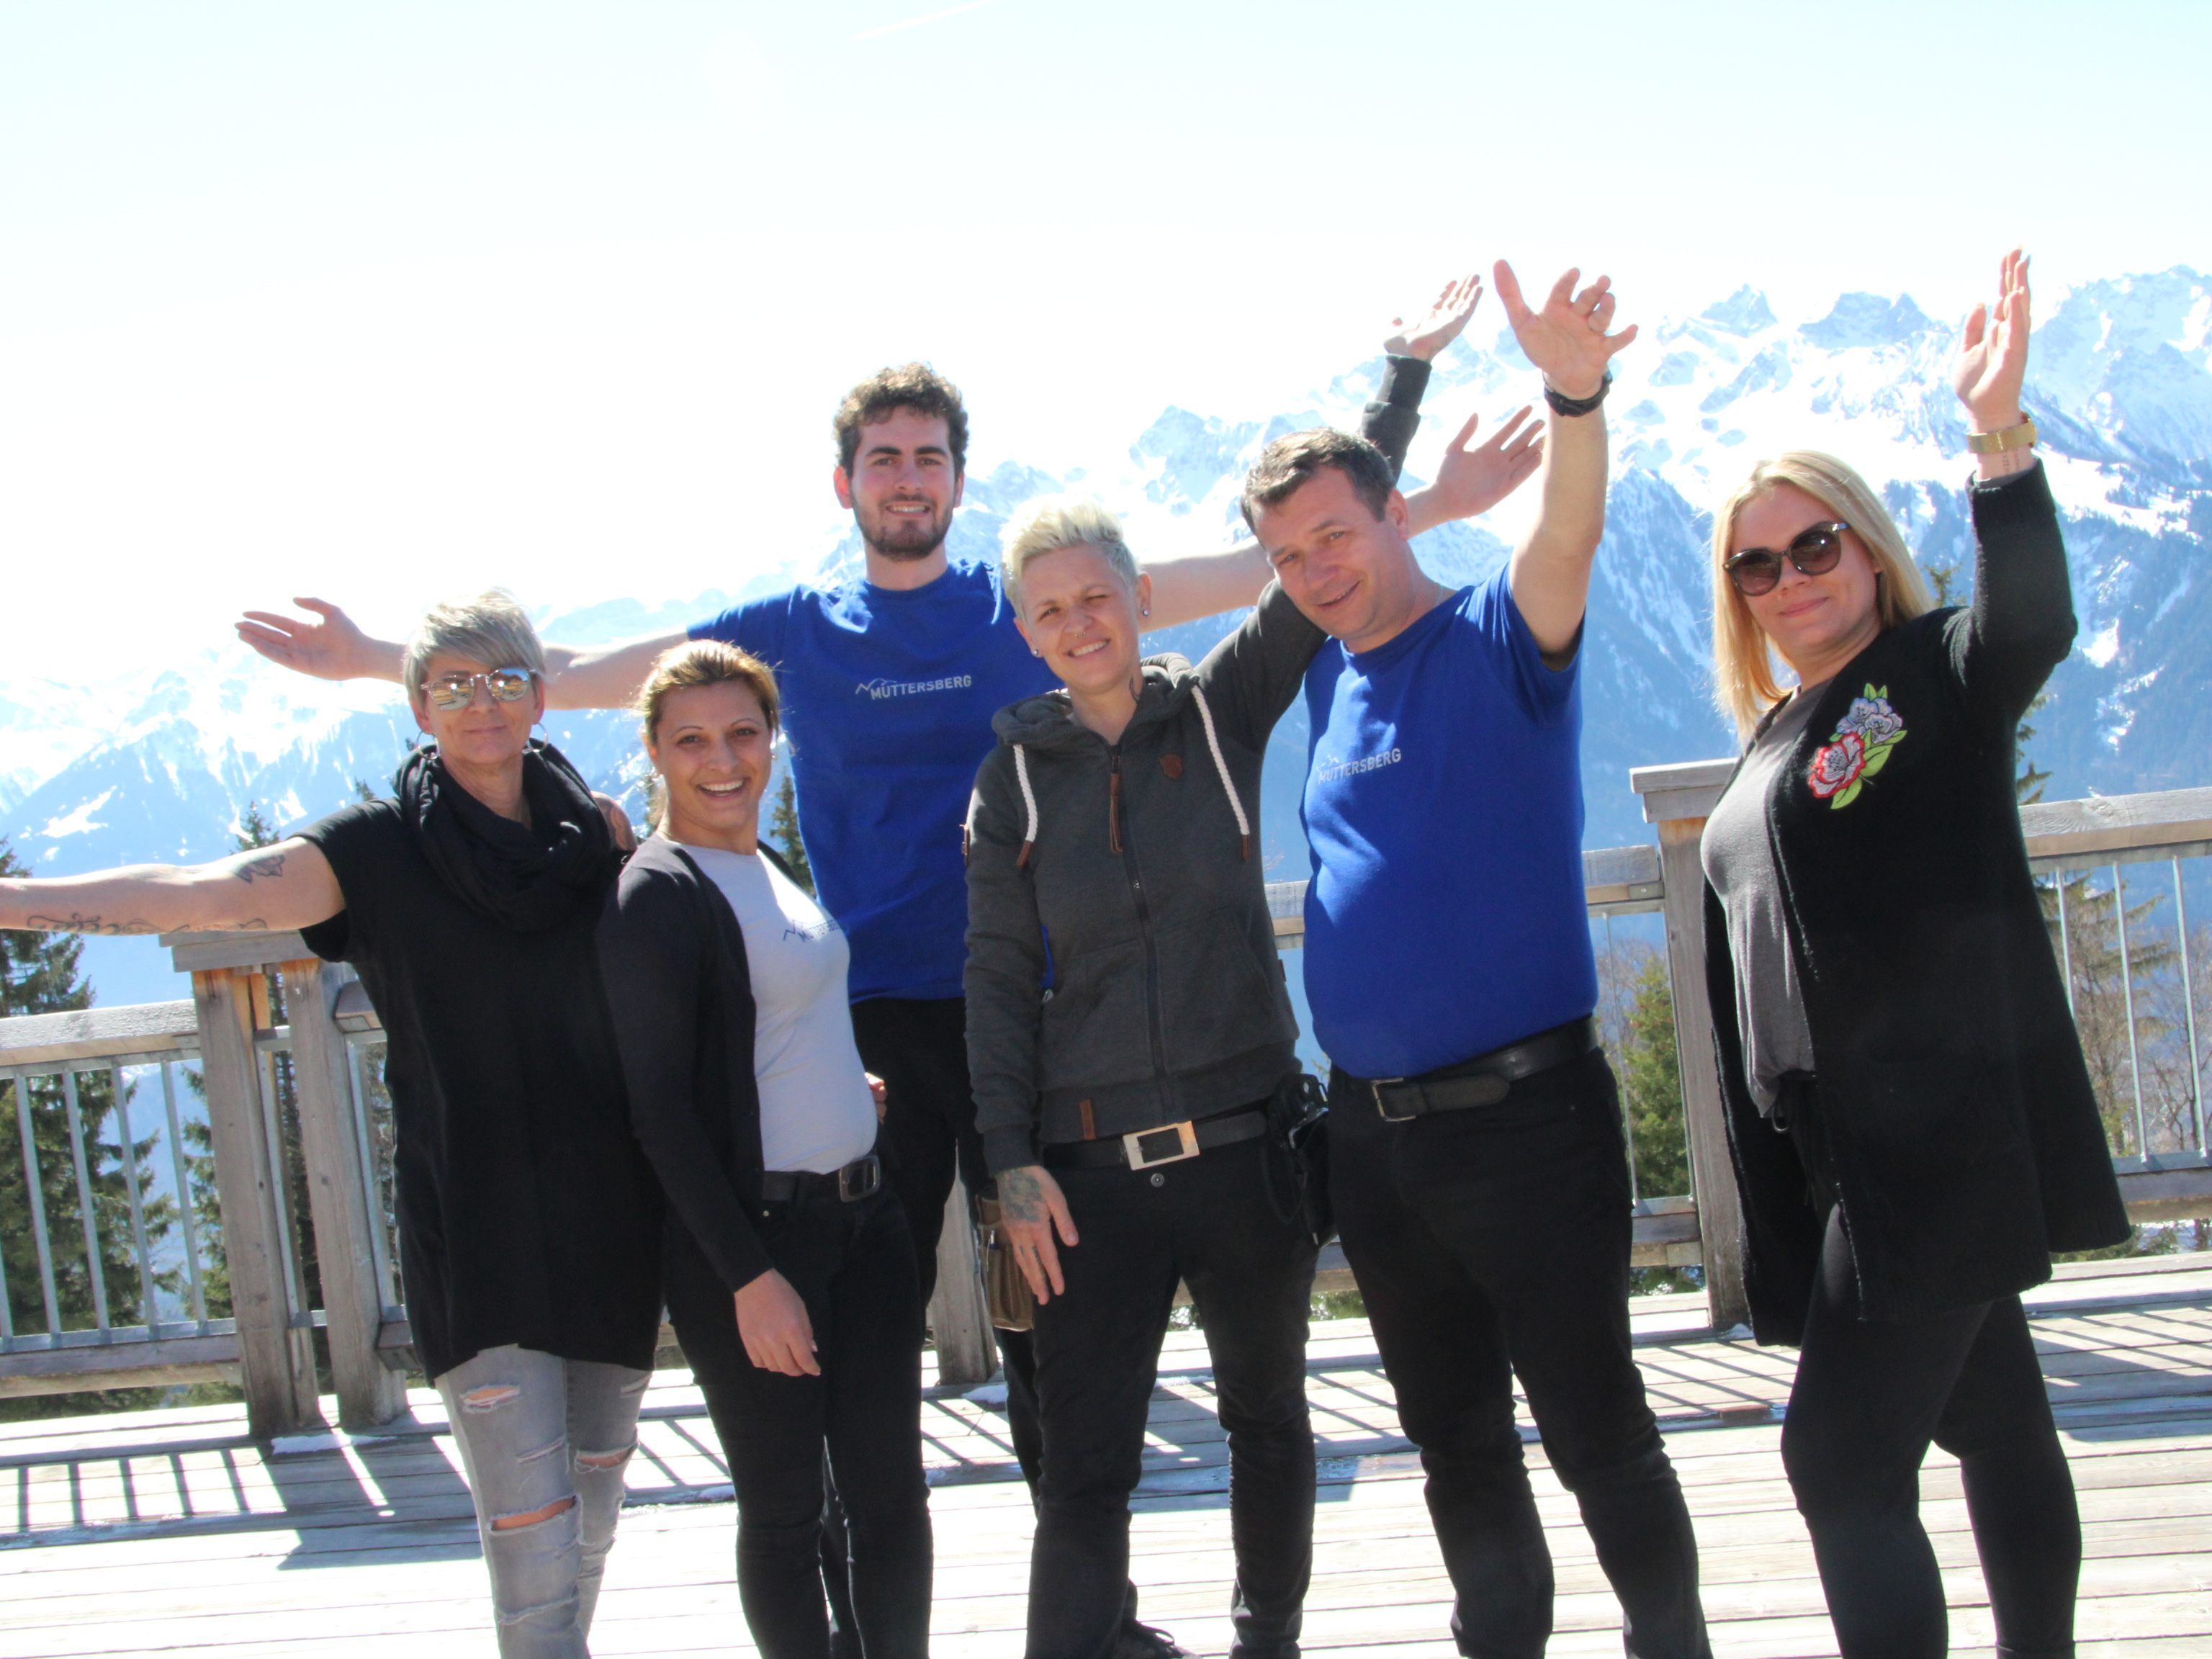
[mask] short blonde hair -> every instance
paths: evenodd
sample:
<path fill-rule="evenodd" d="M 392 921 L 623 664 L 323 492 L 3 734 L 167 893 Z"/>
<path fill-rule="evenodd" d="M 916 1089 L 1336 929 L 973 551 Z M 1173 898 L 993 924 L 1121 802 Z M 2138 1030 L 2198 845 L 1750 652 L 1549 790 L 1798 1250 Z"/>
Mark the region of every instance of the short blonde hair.
<path fill-rule="evenodd" d="M 1002 535 L 1004 587 L 1018 612 L 1020 581 L 1029 562 L 1048 553 L 1081 545 L 1096 546 L 1126 586 L 1134 592 L 1139 580 L 1137 562 L 1127 546 L 1120 519 L 1094 498 L 1076 494 L 1041 497 L 1025 505 L 1009 520 Z"/>
<path fill-rule="evenodd" d="M 422 684 L 431 659 L 441 653 L 459 656 L 487 670 L 525 666 L 543 681 L 545 665 L 544 649 L 533 625 L 517 600 L 504 589 L 490 589 L 471 598 L 447 601 L 433 607 L 417 626 L 406 646 L 401 676 L 410 702 L 420 705 L 423 697 Z"/>
<path fill-rule="evenodd" d="M 1782 696 L 1771 643 L 1726 574 L 1738 517 L 1748 503 L 1784 484 L 1802 490 L 1848 526 L 1867 550 L 1879 577 L 1876 602 L 1881 627 L 1885 630 L 1934 609 L 1934 599 L 1893 518 L 1864 478 L 1844 462 L 1820 452 L 1795 451 L 1760 462 L 1715 514 L 1712 541 L 1714 700 L 1745 737 Z"/>

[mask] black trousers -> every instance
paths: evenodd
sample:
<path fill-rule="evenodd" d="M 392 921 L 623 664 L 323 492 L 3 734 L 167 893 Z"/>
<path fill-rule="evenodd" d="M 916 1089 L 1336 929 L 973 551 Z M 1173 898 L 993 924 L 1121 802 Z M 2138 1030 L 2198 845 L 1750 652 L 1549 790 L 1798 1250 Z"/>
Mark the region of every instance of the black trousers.
<path fill-rule="evenodd" d="M 1518 1372 L 1554 1472 L 1576 1498 L 1602 1567 L 1623 1607 L 1631 1659 L 1702 1659 L 1707 1653 L 1692 1525 L 1632 1357 L 1627 1310 L 1631 1202 L 1617 1091 L 1601 1052 L 1584 1059 L 1521 1081 L 1500 1104 L 1386 1123 L 1364 1086 L 1340 1073 L 1332 1079 L 1331 1191 L 1340 1231 L 1408 1436 L 1420 1449 L 1432 1522 L 1456 1595 L 1452 1632 L 1469 1659 L 1538 1659 L 1553 1629 L 1553 1575 L 1514 1421 L 1513 1376 Z"/>
<path fill-rule="evenodd" d="M 765 1206 L 756 1218 L 775 1265 L 805 1301 L 823 1374 L 796 1378 L 740 1363 L 714 1366 L 699 1382 L 730 1468 L 738 1508 L 737 1568 L 740 1600 L 756 1644 L 766 1659 L 825 1659 L 831 1650 L 824 1577 L 836 1577 L 849 1611 L 848 1627 L 865 1659 L 921 1659 L 927 1654 L 933 1559 L 919 1423 L 921 1312 L 911 1240 L 896 1197 L 887 1192 L 850 1204 L 828 1200 Z M 848 1558 L 842 1571 L 826 1571 L 820 1547 L 826 1456 L 845 1513 Z M 703 1309 L 679 1312 L 678 1331 L 713 1316 Z M 725 1293 L 718 1316 L 733 1326 L 734 1314 Z"/>
<path fill-rule="evenodd" d="M 1080 1241 L 1059 1249 L 1066 1291 L 1039 1308 L 1034 1333 L 1044 1453 L 1030 1582 L 1027 1659 L 1100 1659 L 1113 1649 L 1125 1613 L 1130 1497 L 1139 1480 L 1148 1409 L 1177 1282 L 1188 1284 L 1206 1339 L 1230 1456 L 1231 1534 L 1237 1570 L 1231 1605 L 1237 1659 L 1295 1659 L 1311 1560 L 1316 1459 L 1305 1395 L 1305 1346 L 1316 1250 L 1270 1195 L 1287 1193 L 1287 1169 L 1267 1167 L 1287 1156 L 1266 1139 L 1225 1146 L 1155 1170 L 1055 1170 Z"/>
<path fill-rule="evenodd" d="M 1844 1659 L 1937 1659 L 1948 1651 L 1948 1609 L 1936 1558 L 1918 1516 L 1919 1471 L 1931 1442 L 1957 1456 L 2003 1659 L 2060 1659 L 2075 1652 L 2072 1627 L 2082 1546 L 2075 1495 L 2024 1313 L 2017 1296 L 1911 1321 L 1870 1322 L 1858 1318 L 1850 1248 L 1825 1172 L 1809 1087 L 1786 1087 L 1781 1103 L 1816 1204 L 1826 1212 L 1823 1251 L 1782 1439 L 1784 1462 L 1811 1540 Z"/>

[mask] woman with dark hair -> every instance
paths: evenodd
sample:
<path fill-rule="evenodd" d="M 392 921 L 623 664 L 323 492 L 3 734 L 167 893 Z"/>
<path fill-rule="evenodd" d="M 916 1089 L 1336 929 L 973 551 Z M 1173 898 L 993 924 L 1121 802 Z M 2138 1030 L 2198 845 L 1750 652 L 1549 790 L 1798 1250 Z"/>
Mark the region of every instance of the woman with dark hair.
<path fill-rule="evenodd" d="M 852 1034 L 845 936 L 757 834 L 779 716 L 775 680 L 763 663 L 732 646 L 702 639 L 663 654 L 640 694 L 639 714 L 656 776 L 656 831 L 629 861 L 600 922 L 599 942 L 635 1131 L 668 1196 L 666 1304 L 725 1450 L 738 1505 L 737 1563 L 739 1595 L 754 1641 L 768 1659 L 826 1659 L 830 1649 L 820 1540 L 826 1460 L 848 1523 L 847 1571 L 857 1637 L 868 1659 L 915 1659 L 927 1653 L 933 1559 L 919 1428 L 921 1298 L 908 1226 L 876 1158 L 878 1109 Z"/>
<path fill-rule="evenodd" d="M 2049 1277 L 2051 1254 L 2115 1244 L 2129 1233 L 2100 1119 L 2024 848 L 2014 797 L 2014 731 L 2076 629 L 2057 514 L 2020 403 L 2030 334 L 2026 259 L 2004 259 L 1997 304 L 1970 319 L 1955 374 L 1978 476 L 1968 492 L 1978 553 L 1971 606 L 1936 611 L 1881 499 L 1842 461 L 1802 451 L 1763 464 L 1715 516 L 1716 685 L 1748 744 L 1705 831 L 1707 970 L 1747 1247 L 1748 1290 L 1759 1340 L 1802 1346 L 1782 1449 L 1845 1659 L 1929 1659 L 1947 1650 L 1946 1603 L 1935 1557 L 1917 1517 L 1917 1470 L 1931 1441 L 1958 1455 L 2003 1656 L 2069 1656 L 2081 1539 L 2074 1494 L 2019 1295 Z M 1785 696 L 1773 672 L 1778 655 L 1797 682 Z"/>
<path fill-rule="evenodd" d="M 191 869 L 145 866 L 56 881 L 0 881 L 0 927 L 117 933 L 298 928 L 319 956 L 355 964 L 386 1031 L 402 1272 L 414 1347 L 443 1399 L 477 1510 L 503 1659 L 581 1659 L 611 1542 L 659 1327 L 659 1199 L 625 1121 L 621 1072 L 599 985 L 593 930 L 621 860 L 605 809 L 557 750 L 528 737 L 544 707 L 543 650 L 526 615 L 510 597 L 496 592 L 431 611 L 407 647 L 404 679 L 416 722 L 433 741 L 409 756 L 390 798 L 353 805 L 280 842 Z"/>

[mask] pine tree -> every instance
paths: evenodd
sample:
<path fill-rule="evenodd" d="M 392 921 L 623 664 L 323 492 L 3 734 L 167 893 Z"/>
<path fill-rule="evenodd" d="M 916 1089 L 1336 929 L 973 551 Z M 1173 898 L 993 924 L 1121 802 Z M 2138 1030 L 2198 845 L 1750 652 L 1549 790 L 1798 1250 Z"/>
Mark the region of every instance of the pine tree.
<path fill-rule="evenodd" d="M 98 1302 L 84 1242 L 83 1212 L 64 1079 L 58 1075 L 0 1083 L 0 1129 L 12 1155 L 0 1155 L 0 1258 L 13 1328 L 22 1334 L 46 1330 L 48 1322 L 27 1168 L 21 1153 L 24 1116 L 27 1112 L 55 1290 L 56 1311 L 64 1329 L 85 1329 L 97 1322 Z M 100 1282 L 112 1327 L 135 1325 L 161 1312 L 147 1307 L 137 1260 L 113 1073 L 74 1073 L 79 1127 L 89 1190 Z M 68 934 L 0 931 L 0 1018 L 82 1010 L 92 1006 L 92 988 L 81 977 L 82 940 Z M 159 1136 L 134 1137 L 129 1152 L 140 1199 L 139 1214 L 153 1261 L 177 1224 L 176 1205 L 158 1191 L 151 1157 Z M 5 1416 L 13 1419 L 83 1409 L 64 1395 L 9 1402 Z M 176 1269 L 156 1267 L 151 1275 L 157 1297 L 175 1293 L 180 1278 Z M 0 840 L 0 877 L 32 874 Z M 137 1104 L 137 1087 L 125 1079 L 124 1101 Z M 130 1391 L 128 1403 L 139 1403 L 139 1391 Z M 143 1109 L 133 1130 L 146 1127 Z"/>
<path fill-rule="evenodd" d="M 787 768 L 784 772 L 771 811 L 769 833 L 800 884 L 811 896 L 817 892 L 800 832 L 793 777 Z"/>
<path fill-rule="evenodd" d="M 1665 955 L 1650 951 L 1631 982 L 1632 994 L 1624 1035 L 1622 1091 L 1633 1155 L 1637 1193 L 1643 1197 L 1688 1194 L 1691 1186 L 1684 1108 L 1671 988 Z"/>

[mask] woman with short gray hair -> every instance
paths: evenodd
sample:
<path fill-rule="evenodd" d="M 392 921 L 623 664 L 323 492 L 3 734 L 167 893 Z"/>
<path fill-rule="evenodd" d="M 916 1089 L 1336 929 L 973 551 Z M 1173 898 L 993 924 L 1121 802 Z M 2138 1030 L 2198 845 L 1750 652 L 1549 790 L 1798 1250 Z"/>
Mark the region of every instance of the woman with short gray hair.
<path fill-rule="evenodd" d="M 511 597 L 495 592 L 431 611 L 406 651 L 410 707 L 430 742 L 410 753 L 390 798 L 354 805 L 277 843 L 197 867 L 143 866 L 58 880 L 0 881 L 0 927 L 115 933 L 298 928 L 318 955 L 355 965 L 386 1030 L 401 1258 L 414 1347 L 445 1402 L 477 1514 L 503 1659 L 582 1659 L 659 1327 L 659 1197 L 627 1123 L 622 1075 L 596 966 L 593 929 L 621 860 L 602 805 L 557 750 L 529 736 L 544 708 L 543 655 L 533 628 Z"/>

